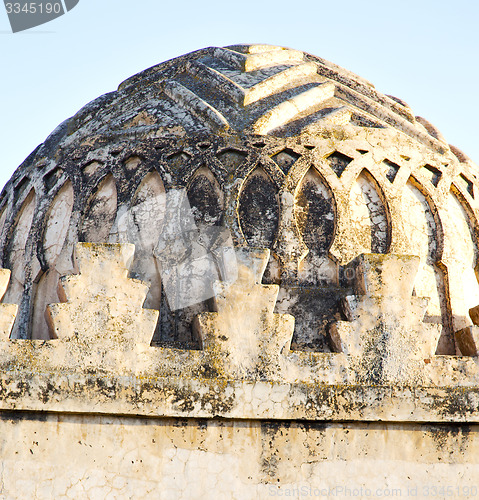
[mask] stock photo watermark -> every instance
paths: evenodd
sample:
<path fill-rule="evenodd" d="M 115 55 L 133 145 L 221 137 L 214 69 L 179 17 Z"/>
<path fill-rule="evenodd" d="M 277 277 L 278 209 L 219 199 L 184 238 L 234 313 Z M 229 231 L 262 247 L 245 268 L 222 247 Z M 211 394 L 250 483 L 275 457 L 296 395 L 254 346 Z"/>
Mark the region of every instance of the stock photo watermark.
<path fill-rule="evenodd" d="M 79 2 L 79 0 L 59 0 L 37 1 L 22 1 L 24 0 L 14 1 L 4 0 L 4 5 L 7 13 L 11 28 L 13 33 L 24 31 L 51 21 L 63 15 L 73 9 Z"/>
<path fill-rule="evenodd" d="M 119 216 L 116 226 L 119 241 L 133 243 L 140 247 L 144 247 L 141 228 L 148 224 L 155 243 L 152 249 L 157 263 L 166 297 L 170 308 L 173 311 L 197 304 L 214 297 L 216 293 L 215 288 L 217 282 L 222 282 L 223 286 L 228 286 L 234 283 L 238 276 L 237 260 L 231 233 L 228 229 L 223 227 L 198 225 L 195 221 L 194 214 L 188 200 L 186 189 L 173 189 L 165 193 L 158 195 L 127 210 Z M 151 214 L 155 214 L 155 221 L 162 220 L 161 227 L 155 227 Z"/>
<path fill-rule="evenodd" d="M 236 281 L 238 273 L 236 260 L 231 233 L 223 227 L 197 227 L 185 190 L 171 190 L 166 195 L 166 203 L 165 224 L 154 253 L 160 265 L 160 272 L 164 288 L 171 310 L 175 310 L 199 303 L 215 296 L 214 284 L 219 280 L 229 285 Z"/>
<path fill-rule="evenodd" d="M 440 499 L 449 498 L 474 498 L 479 496 L 479 491 L 477 486 L 473 485 L 464 486 L 450 485 L 418 485 L 406 487 L 372 487 L 356 486 L 338 485 L 331 487 L 315 487 L 305 484 L 303 485 L 282 487 L 274 485 L 268 486 L 268 497 L 275 498 L 371 498 L 436 498 Z"/>

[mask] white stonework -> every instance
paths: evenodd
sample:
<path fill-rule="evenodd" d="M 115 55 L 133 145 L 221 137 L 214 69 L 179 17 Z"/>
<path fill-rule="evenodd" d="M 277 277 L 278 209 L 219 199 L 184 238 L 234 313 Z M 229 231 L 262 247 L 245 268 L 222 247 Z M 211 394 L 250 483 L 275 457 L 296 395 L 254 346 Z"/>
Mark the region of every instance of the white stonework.
<path fill-rule="evenodd" d="M 205 48 L 155 66 L 123 82 L 117 90 L 96 99 L 58 127 L 17 170 L 0 195 L 0 363 L 0 498 L 161 499 L 371 498 L 376 497 L 459 498 L 479 496 L 478 438 L 479 410 L 479 306 L 478 263 L 479 177 L 477 166 L 399 99 L 379 93 L 371 83 L 323 59 L 295 50 L 263 44 Z"/>
<path fill-rule="evenodd" d="M 113 500 L 132 498 L 171 500 L 239 500 L 289 498 L 474 498 L 478 495 L 479 447 L 477 426 L 457 426 L 455 430 L 433 425 L 370 423 L 310 423 L 292 422 L 287 426 L 258 421 L 238 421 L 124 418 L 113 416 L 48 415 L 41 421 L 34 419 L 32 413 L 16 418 L 10 414 L 0 421 L 2 466 L 0 478 L 3 499 L 30 498 L 38 499 Z"/>

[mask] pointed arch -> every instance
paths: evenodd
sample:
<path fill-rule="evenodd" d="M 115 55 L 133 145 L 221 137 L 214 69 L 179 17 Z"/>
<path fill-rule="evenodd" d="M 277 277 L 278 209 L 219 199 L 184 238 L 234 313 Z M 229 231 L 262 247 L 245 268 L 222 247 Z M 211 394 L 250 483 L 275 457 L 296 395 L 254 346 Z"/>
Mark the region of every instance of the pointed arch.
<path fill-rule="evenodd" d="M 50 332 L 45 317 L 46 305 L 60 301 L 57 292 L 60 274 L 56 267 L 57 260 L 62 252 L 68 232 L 74 201 L 74 194 L 71 182 L 68 180 L 58 192 L 55 197 L 48 213 L 42 244 L 43 248 L 44 260 L 48 266 L 48 270 L 42 274 L 39 280 L 34 286 L 33 306 L 32 317 L 32 331 L 31 338 L 45 340 L 50 338 Z"/>
<path fill-rule="evenodd" d="M 332 191 L 323 178 L 314 167 L 310 167 L 299 184 L 296 193 L 296 208 L 295 213 L 297 224 L 304 241 L 310 252 L 319 255 L 326 255 L 334 239 L 336 209 L 335 202 Z"/>
<path fill-rule="evenodd" d="M 219 226 L 221 222 L 224 209 L 224 195 L 216 178 L 212 171 L 205 165 L 196 170 L 187 187 L 187 196 L 197 225 Z"/>
<path fill-rule="evenodd" d="M 7 259 L 4 263 L 5 267 L 11 270 L 11 275 L 10 284 L 4 298 L 4 302 L 9 303 L 19 304 L 22 298 L 25 279 L 25 254 L 27 242 L 32 225 L 36 204 L 36 194 L 34 189 L 30 190 L 17 215 L 13 231 L 9 240 L 7 254 Z"/>
<path fill-rule="evenodd" d="M 443 218 L 444 232 L 444 249 L 443 262 L 447 266 L 449 281 L 449 293 L 453 315 L 452 320 L 454 332 L 470 325 L 469 309 L 479 305 L 479 287 L 477 275 L 479 253 L 478 248 L 476 220 L 466 200 L 462 197 L 457 189 L 452 186 L 447 197 L 447 212 Z"/>
<path fill-rule="evenodd" d="M 307 171 L 298 185 L 295 198 L 295 217 L 298 229 L 304 242 L 308 248 L 309 252 L 299 266 L 298 278 L 303 282 L 312 283 L 316 285 L 322 282 L 334 282 L 337 278 L 337 266 L 327 254 L 333 242 L 336 228 L 335 220 L 336 216 L 336 205 L 332 191 L 327 183 L 313 165 Z"/>
<path fill-rule="evenodd" d="M 238 213 L 239 213 L 240 225 L 247 243 L 251 246 L 271 248 L 275 240 L 277 233 L 279 221 L 279 207 L 277 197 L 277 189 L 273 182 L 263 168 L 258 166 L 250 173 L 244 182 L 240 194 Z"/>
<path fill-rule="evenodd" d="M 33 223 L 37 200 L 36 191 L 32 188 L 26 197 L 22 205 L 15 218 L 14 227 L 8 242 L 5 262 L 3 266 L 11 270 L 11 275 L 10 282 L 3 300 L 6 303 L 10 303 L 19 305 L 19 313 L 16 320 L 11 334 L 11 338 L 18 338 L 25 334 L 21 332 L 20 323 L 25 319 L 21 307 L 25 297 L 24 293 L 27 276 L 27 244 Z"/>
<path fill-rule="evenodd" d="M 389 214 L 384 194 L 381 189 L 378 183 L 367 169 L 363 169 L 357 177 L 351 188 L 350 195 L 350 214 L 351 222 L 358 247 L 362 252 L 369 253 L 385 253 L 388 251 L 390 242 L 390 233 Z"/>
<path fill-rule="evenodd" d="M 138 187 L 133 197 L 128 210 L 127 225 L 128 242 L 136 244 L 137 250 L 152 252 L 158 241 L 164 220 L 166 204 L 165 188 L 162 180 L 159 174 L 155 171 L 150 171 L 144 178 Z"/>
<path fill-rule="evenodd" d="M 437 354 L 454 354 L 454 345 L 451 328 L 450 315 L 450 308 L 446 291 L 448 287 L 447 280 L 441 262 L 443 231 L 441 221 L 438 216 L 437 211 L 432 199 L 418 181 L 412 175 L 408 180 L 402 192 L 401 206 L 404 236 L 407 246 L 407 253 L 420 256 L 420 264 L 414 285 L 414 289 L 417 296 L 429 298 L 424 321 L 443 325 L 443 330 L 438 345 Z"/>
<path fill-rule="evenodd" d="M 81 225 L 79 241 L 100 243 L 108 241 L 108 237 L 116 216 L 117 208 L 117 192 L 115 180 L 112 174 L 108 174 L 103 180 L 96 191 L 91 197 Z"/>

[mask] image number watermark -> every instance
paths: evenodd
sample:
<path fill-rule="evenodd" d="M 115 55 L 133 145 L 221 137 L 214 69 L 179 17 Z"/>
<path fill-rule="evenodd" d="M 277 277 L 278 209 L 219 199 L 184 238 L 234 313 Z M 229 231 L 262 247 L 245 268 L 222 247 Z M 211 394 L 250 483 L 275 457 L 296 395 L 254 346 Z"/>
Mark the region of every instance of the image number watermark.
<path fill-rule="evenodd" d="M 474 498 L 478 496 L 479 491 L 477 486 L 473 485 L 423 485 L 388 487 L 383 487 L 354 485 L 314 486 L 305 484 L 301 484 L 296 486 L 292 485 L 287 486 L 273 485 L 269 485 L 267 491 L 267 497 L 308 498 L 362 498 L 434 498 L 438 499 L 453 498 Z"/>
<path fill-rule="evenodd" d="M 79 0 L 70 0 L 28 1 L 23 1 L 19 0 L 15 1 L 4 0 L 5 7 L 13 33 L 24 31 L 37 26 L 44 24 L 61 16 L 75 7 L 79 2 Z"/>

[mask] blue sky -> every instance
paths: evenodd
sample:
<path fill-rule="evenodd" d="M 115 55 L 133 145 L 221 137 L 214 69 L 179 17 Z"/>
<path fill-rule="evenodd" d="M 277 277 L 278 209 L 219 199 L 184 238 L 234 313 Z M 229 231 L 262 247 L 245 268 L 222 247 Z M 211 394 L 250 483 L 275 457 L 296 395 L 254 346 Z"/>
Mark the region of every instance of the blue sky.
<path fill-rule="evenodd" d="M 348 69 L 371 81 L 379 91 L 399 97 L 410 105 L 416 115 L 421 115 L 437 126 L 449 142 L 460 148 L 479 164 L 479 91 L 479 2 L 475 0 L 436 1 L 424 0 L 344 0 L 335 2 L 319 0 L 290 1 L 246 0 L 238 3 L 213 1 L 109 0 L 81 0 L 73 10 L 52 22 L 22 33 L 12 34 L 4 8 L 0 3 L 0 186 L 4 185 L 15 169 L 28 155 L 61 122 L 97 96 L 115 89 L 121 81 L 145 68 L 190 51 L 210 45 L 222 46 L 238 43 L 267 43 L 291 47 L 320 56 Z"/>

